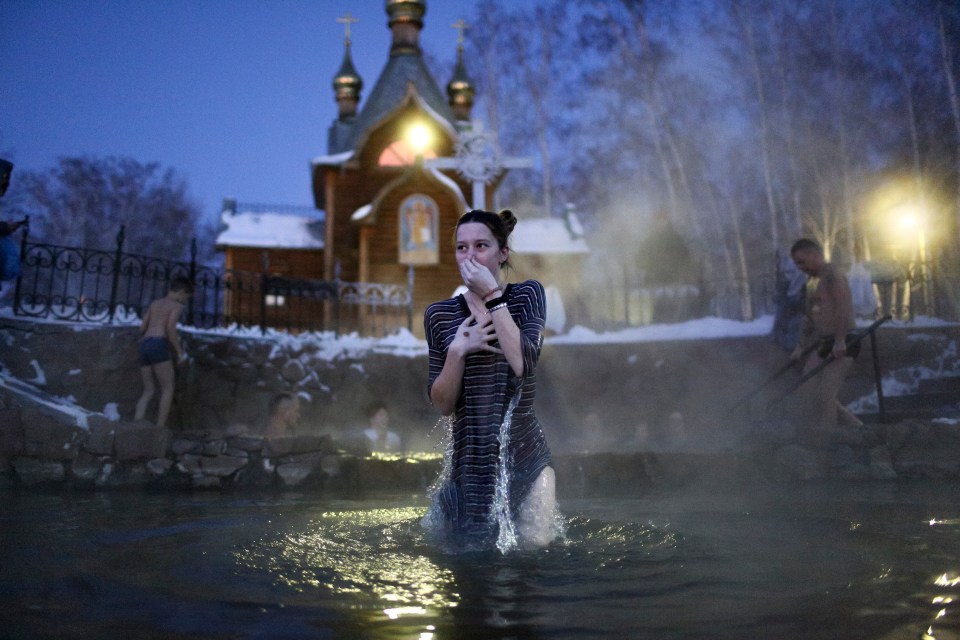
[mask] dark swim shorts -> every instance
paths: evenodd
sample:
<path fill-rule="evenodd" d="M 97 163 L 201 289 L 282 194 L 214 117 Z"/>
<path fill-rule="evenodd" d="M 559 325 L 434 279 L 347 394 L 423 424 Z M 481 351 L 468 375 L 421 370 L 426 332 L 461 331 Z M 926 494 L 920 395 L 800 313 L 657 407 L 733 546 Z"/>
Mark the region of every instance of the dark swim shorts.
<path fill-rule="evenodd" d="M 161 363 L 172 359 L 169 344 L 165 337 L 147 337 L 140 340 L 139 347 L 140 362 L 141 366 L 149 366 Z"/>
<path fill-rule="evenodd" d="M 822 337 L 818 339 L 817 353 L 822 358 L 826 358 L 831 354 L 833 347 L 835 341 L 833 337 Z M 855 359 L 859 354 L 861 346 L 861 341 L 853 342 L 857 334 L 849 333 L 846 337 L 847 348 L 846 357 Z"/>

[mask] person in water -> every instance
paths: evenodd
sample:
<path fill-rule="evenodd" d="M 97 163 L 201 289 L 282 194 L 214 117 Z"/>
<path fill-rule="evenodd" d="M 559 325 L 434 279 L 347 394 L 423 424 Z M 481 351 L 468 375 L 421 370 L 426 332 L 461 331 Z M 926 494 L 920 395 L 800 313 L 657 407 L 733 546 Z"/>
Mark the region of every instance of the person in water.
<path fill-rule="evenodd" d="M 811 239 L 803 238 L 794 243 L 791 249 L 791 256 L 799 270 L 808 276 L 805 315 L 801 330 L 800 342 L 791 355 L 792 359 L 799 360 L 805 351 L 812 349 L 803 364 L 803 373 L 807 374 L 832 356 L 833 360 L 800 390 L 801 401 L 806 405 L 801 412 L 801 439 L 817 440 L 812 434 L 830 435 L 840 423 L 846 426 L 862 426 L 862 422 L 838 401 L 839 391 L 859 351 L 859 342 L 848 348 L 847 335 L 855 326 L 851 291 L 845 273 L 835 265 L 826 261 L 821 246 Z"/>
<path fill-rule="evenodd" d="M 175 377 L 174 363 L 181 364 L 186 358 L 178 337 L 176 327 L 184 306 L 193 293 L 193 285 L 188 278 L 180 276 L 173 279 L 166 296 L 153 301 L 142 318 L 141 331 L 142 335 L 139 345 L 140 368 L 143 384 L 143 392 L 136 405 L 134 420 L 143 420 L 147 407 L 155 392 L 156 386 L 154 379 L 159 383 L 160 395 L 156 426 L 165 427 L 172 404 Z"/>
<path fill-rule="evenodd" d="M 555 476 L 543 431 L 533 409 L 536 381 L 535 375 L 542 344 L 546 313 L 544 287 L 534 280 L 505 285 L 501 273 L 509 263 L 508 239 L 518 221 L 508 209 L 500 214 L 475 209 L 460 217 L 455 230 L 455 258 L 467 292 L 453 298 L 433 303 L 425 311 L 424 322 L 429 354 L 428 394 L 431 404 L 445 416 L 453 415 L 449 467 L 435 493 L 427 521 L 438 523 L 446 532 L 490 539 L 500 534 L 503 519 L 498 516 L 497 486 L 502 464 L 506 465 L 507 487 L 505 497 L 509 506 L 508 523 L 514 527 L 518 544 L 527 548 L 544 546 L 556 537 L 555 514 Z M 501 426 L 511 421 L 506 440 L 507 451 L 501 452 Z"/>

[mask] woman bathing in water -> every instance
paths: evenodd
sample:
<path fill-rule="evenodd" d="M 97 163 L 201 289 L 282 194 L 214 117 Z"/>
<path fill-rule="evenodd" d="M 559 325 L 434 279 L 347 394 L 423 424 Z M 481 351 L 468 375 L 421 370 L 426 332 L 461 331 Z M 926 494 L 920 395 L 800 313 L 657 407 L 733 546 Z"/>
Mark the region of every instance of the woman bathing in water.
<path fill-rule="evenodd" d="M 533 408 L 535 389 L 535 372 L 540 352 L 546 314 L 544 288 L 535 279 L 507 285 L 500 278 L 509 258 L 508 239 L 517 222 L 510 210 L 497 214 L 477 209 L 460 216 L 455 233 L 456 262 L 467 291 L 459 296 L 431 304 L 425 312 L 425 333 L 429 349 L 429 399 L 443 415 L 452 415 L 452 449 L 449 473 L 436 491 L 425 522 L 450 533 L 477 539 L 484 545 L 497 538 L 499 530 L 496 495 L 501 462 L 500 441 L 501 424 L 511 418 L 506 454 L 509 518 L 515 528 L 518 544 L 527 548 L 544 546 L 556 537 L 555 512 L 555 478 L 549 449 Z"/>

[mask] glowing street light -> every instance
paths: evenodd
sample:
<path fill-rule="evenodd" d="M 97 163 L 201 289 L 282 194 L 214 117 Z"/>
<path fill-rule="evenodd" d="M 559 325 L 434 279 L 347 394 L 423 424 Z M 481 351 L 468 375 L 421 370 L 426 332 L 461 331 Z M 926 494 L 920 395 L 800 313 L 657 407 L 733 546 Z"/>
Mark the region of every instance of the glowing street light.
<path fill-rule="evenodd" d="M 929 312 L 930 306 L 929 278 L 926 254 L 926 238 L 924 222 L 925 218 L 924 211 L 918 204 L 905 204 L 899 207 L 898 216 L 900 227 L 907 233 L 916 233 L 916 238 L 918 254 L 919 272 L 922 284 L 921 286 L 925 311 Z"/>
<path fill-rule="evenodd" d="M 415 152 L 417 156 L 422 157 L 424 153 L 429 147 L 432 141 L 432 136 L 428 127 L 421 123 L 417 123 L 408 128 L 406 136 L 407 140 Z"/>

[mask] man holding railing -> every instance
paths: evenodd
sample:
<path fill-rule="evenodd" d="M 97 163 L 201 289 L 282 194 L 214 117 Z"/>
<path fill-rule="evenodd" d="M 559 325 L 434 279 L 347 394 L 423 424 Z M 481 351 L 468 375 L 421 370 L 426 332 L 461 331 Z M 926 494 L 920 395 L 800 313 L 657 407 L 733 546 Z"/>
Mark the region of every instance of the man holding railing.
<path fill-rule="evenodd" d="M 837 401 L 840 388 L 859 350 L 859 343 L 854 343 L 848 350 L 847 335 L 855 326 L 851 292 L 845 272 L 825 260 L 822 248 L 815 241 L 804 238 L 796 242 L 791 249 L 791 256 L 799 270 L 809 276 L 804 323 L 801 330 L 801 341 L 792 354 L 792 359 L 798 360 L 808 352 L 803 369 L 805 374 L 825 364 L 819 374 L 810 379 L 801 389 L 801 396 L 805 406 L 800 427 L 802 439 L 818 439 L 813 435 L 820 430 L 825 436 L 835 430 L 839 421 L 847 426 L 862 426 L 862 422 Z"/>

